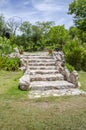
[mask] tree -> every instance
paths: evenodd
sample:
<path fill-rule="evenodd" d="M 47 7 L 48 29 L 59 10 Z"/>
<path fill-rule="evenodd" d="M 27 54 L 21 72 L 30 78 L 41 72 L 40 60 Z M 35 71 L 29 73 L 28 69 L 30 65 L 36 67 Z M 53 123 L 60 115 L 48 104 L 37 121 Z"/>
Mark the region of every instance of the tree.
<path fill-rule="evenodd" d="M 66 42 L 69 37 L 68 32 L 69 31 L 65 29 L 64 25 L 60 25 L 62 26 L 55 26 L 51 28 L 48 34 L 48 40 L 49 38 L 48 42 L 48 46 L 50 43 L 50 46 L 56 46 L 54 47 L 58 48 L 58 45 L 61 49 L 62 47 Z"/>
<path fill-rule="evenodd" d="M 0 15 L 0 36 L 4 37 L 4 36 L 9 39 L 10 37 L 10 28 L 9 30 L 6 24 L 5 19 L 3 15 Z"/>
<path fill-rule="evenodd" d="M 49 31 L 50 29 L 54 24 L 54 22 L 52 21 L 41 22 L 37 21 L 39 22 L 36 22 L 37 26 L 41 29 L 42 33 L 46 35 Z"/>
<path fill-rule="evenodd" d="M 20 27 L 20 31 L 25 35 L 31 36 L 31 30 L 32 26 L 30 22 L 26 21 L 22 23 Z"/>
<path fill-rule="evenodd" d="M 36 25 L 32 25 L 32 32 L 31 39 L 33 43 L 33 50 L 35 51 L 43 49 L 43 45 L 44 47 L 42 40 L 43 34 L 42 36 L 42 31 L 40 27 Z"/>
<path fill-rule="evenodd" d="M 19 27 L 20 26 L 22 21 L 20 20 L 23 20 L 19 17 L 15 16 L 11 18 L 7 21 L 7 28 L 10 30 L 11 34 L 15 36 L 17 31 L 18 31 Z"/>
<path fill-rule="evenodd" d="M 75 15 L 73 16 L 75 25 L 81 30 L 86 31 L 86 0 L 72 0 L 74 1 L 70 4 L 69 5 L 69 12 L 67 13 L 71 14 Z"/>
<path fill-rule="evenodd" d="M 69 28 L 69 33 L 71 40 L 73 40 L 77 39 L 81 42 L 79 43 L 82 43 L 82 38 L 80 29 L 76 28 L 78 27 L 72 26 Z"/>
<path fill-rule="evenodd" d="M 5 21 L 3 15 L 0 15 L 0 36 L 3 36 L 5 25 Z"/>

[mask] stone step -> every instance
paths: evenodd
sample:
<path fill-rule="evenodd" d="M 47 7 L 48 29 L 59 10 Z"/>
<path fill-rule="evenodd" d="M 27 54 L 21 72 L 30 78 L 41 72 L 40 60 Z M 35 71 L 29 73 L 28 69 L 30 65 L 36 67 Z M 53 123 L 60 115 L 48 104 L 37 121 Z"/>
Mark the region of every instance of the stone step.
<path fill-rule="evenodd" d="M 30 75 L 33 74 L 31 75 L 36 74 L 55 74 L 60 72 L 57 70 L 52 70 L 46 69 L 48 70 L 43 70 L 39 69 L 41 70 L 37 69 L 39 70 L 30 70 Z"/>
<path fill-rule="evenodd" d="M 54 96 L 65 96 L 69 95 L 67 96 L 72 95 L 84 95 L 85 94 L 86 96 L 86 92 L 77 88 L 71 88 L 67 89 L 63 89 L 55 90 L 55 89 L 43 91 L 38 90 L 34 91 L 30 91 L 28 95 L 29 98 L 32 99 L 45 97 Z"/>
<path fill-rule="evenodd" d="M 28 67 L 32 70 L 36 70 L 34 69 L 38 70 L 36 69 L 40 70 L 38 69 L 43 70 L 50 70 L 48 69 L 55 70 L 56 68 L 56 66 L 30 66 Z"/>
<path fill-rule="evenodd" d="M 31 90 L 41 90 L 42 91 L 56 89 L 63 89 L 74 88 L 75 87 L 74 84 L 71 83 L 66 81 L 34 81 L 30 83 L 30 86 Z"/>
<path fill-rule="evenodd" d="M 31 66 L 54 66 L 55 64 L 55 62 L 32 62 L 27 65 Z"/>
<path fill-rule="evenodd" d="M 30 75 L 30 81 L 53 81 L 60 80 L 64 80 L 64 76 L 63 75 L 58 73 L 59 74 L 53 74 L 49 75 L 51 74 L 47 74 L 41 75 L 43 74 Z"/>
<path fill-rule="evenodd" d="M 29 59 L 27 60 L 31 63 L 36 62 L 34 63 L 43 62 L 55 62 L 55 60 L 53 59 Z"/>
<path fill-rule="evenodd" d="M 40 56 L 38 55 L 46 56 L 50 54 L 46 51 L 47 52 L 42 51 L 44 52 L 24 52 L 24 56 L 27 56 L 32 55 L 30 56 L 34 55 L 32 56 L 37 55 Z"/>
<path fill-rule="evenodd" d="M 31 59 L 53 59 L 53 56 L 43 56 L 39 55 L 41 56 L 37 55 L 32 56 L 30 55 L 31 56 L 26 56 L 26 58 Z"/>

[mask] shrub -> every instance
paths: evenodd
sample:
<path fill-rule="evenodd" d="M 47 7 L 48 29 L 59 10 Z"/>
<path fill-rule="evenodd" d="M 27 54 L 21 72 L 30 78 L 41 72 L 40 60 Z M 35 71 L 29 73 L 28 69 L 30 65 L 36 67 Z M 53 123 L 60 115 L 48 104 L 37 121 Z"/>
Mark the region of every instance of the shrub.
<path fill-rule="evenodd" d="M 66 62 L 66 66 L 69 71 L 72 72 L 75 68 L 71 65 L 67 63 Z"/>
<path fill-rule="evenodd" d="M 80 70 L 81 69 L 82 57 L 82 49 L 77 47 L 75 48 L 74 49 L 68 56 L 68 60 L 67 58 L 69 64 L 70 64 L 75 67 L 76 70 Z"/>
<path fill-rule="evenodd" d="M 7 58 L 6 61 L 5 66 L 5 70 L 10 71 L 14 71 L 18 70 L 20 65 L 21 65 L 20 59 L 18 58 Z"/>
<path fill-rule="evenodd" d="M 80 70 L 82 66 L 81 64 L 82 64 L 83 53 L 83 49 L 79 44 L 77 41 L 73 41 L 71 42 L 68 44 L 66 44 L 68 45 L 64 47 L 63 50 L 65 54 L 66 62 L 73 66 L 75 66 L 73 67 L 77 70 Z"/>
<path fill-rule="evenodd" d="M 7 58 L 3 56 L 0 56 L 0 69 L 4 68 L 5 66 L 6 60 Z"/>
<path fill-rule="evenodd" d="M 5 55 L 11 53 L 13 50 L 10 40 L 4 37 L 0 37 L 0 55 L 5 54 Z"/>
<path fill-rule="evenodd" d="M 19 58 L 11 58 L 4 56 L 0 56 L 0 69 L 4 69 L 8 71 L 14 71 L 18 70 L 21 65 L 21 62 Z"/>
<path fill-rule="evenodd" d="M 82 62 L 81 67 L 82 65 L 82 70 L 86 71 L 86 51 L 83 51 L 83 55 Z"/>

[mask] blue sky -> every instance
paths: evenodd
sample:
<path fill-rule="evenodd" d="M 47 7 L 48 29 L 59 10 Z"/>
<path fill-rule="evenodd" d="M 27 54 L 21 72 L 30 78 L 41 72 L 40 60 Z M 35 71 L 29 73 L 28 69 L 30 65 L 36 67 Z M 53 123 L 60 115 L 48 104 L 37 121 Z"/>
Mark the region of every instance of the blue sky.
<path fill-rule="evenodd" d="M 17 16 L 16 18 L 22 18 L 22 22 L 24 21 L 28 21 L 32 23 L 34 23 L 38 21 L 53 21 L 57 24 L 55 25 L 60 25 L 64 24 L 66 28 L 68 28 L 73 25 L 73 23 L 72 16 L 67 14 L 69 2 L 70 3 L 73 1 L 71 0 L 0 0 L 0 14 L 3 14 L 6 19 L 7 20 L 12 17 Z"/>

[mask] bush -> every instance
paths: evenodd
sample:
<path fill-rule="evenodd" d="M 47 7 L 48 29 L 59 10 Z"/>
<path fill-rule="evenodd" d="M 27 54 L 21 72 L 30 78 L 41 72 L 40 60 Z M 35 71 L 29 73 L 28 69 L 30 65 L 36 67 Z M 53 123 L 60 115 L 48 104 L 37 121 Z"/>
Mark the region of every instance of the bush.
<path fill-rule="evenodd" d="M 0 69 L 4 68 L 5 66 L 6 60 L 7 58 L 3 56 L 0 56 Z"/>
<path fill-rule="evenodd" d="M 6 61 L 5 66 L 5 70 L 10 71 L 14 71 L 18 70 L 20 65 L 21 65 L 20 59 L 18 58 L 7 58 Z"/>
<path fill-rule="evenodd" d="M 73 66 L 75 66 L 73 67 L 77 70 L 81 70 L 82 66 L 81 64 L 82 64 L 83 53 L 83 49 L 79 44 L 77 41 L 73 41 L 71 42 L 68 44 L 66 44 L 68 45 L 64 47 L 63 50 L 65 54 L 66 62 Z"/>
<path fill-rule="evenodd" d="M 13 50 L 10 40 L 4 37 L 0 37 L 0 55 L 5 54 L 5 55 L 11 53 Z"/>
<path fill-rule="evenodd" d="M 0 69 L 4 69 L 8 71 L 14 71 L 18 70 L 21 65 L 21 62 L 19 58 L 11 58 L 4 56 L 0 56 Z"/>
<path fill-rule="evenodd" d="M 83 51 L 83 55 L 82 62 L 81 67 L 82 65 L 82 70 L 86 71 L 86 51 Z"/>
<path fill-rule="evenodd" d="M 72 72 L 75 68 L 71 65 L 67 63 L 66 62 L 66 66 L 69 71 Z"/>
<path fill-rule="evenodd" d="M 69 64 L 70 64 L 75 67 L 76 70 L 81 70 L 82 56 L 82 49 L 77 47 L 75 48 L 74 49 L 68 56 L 68 60 L 67 58 Z"/>

